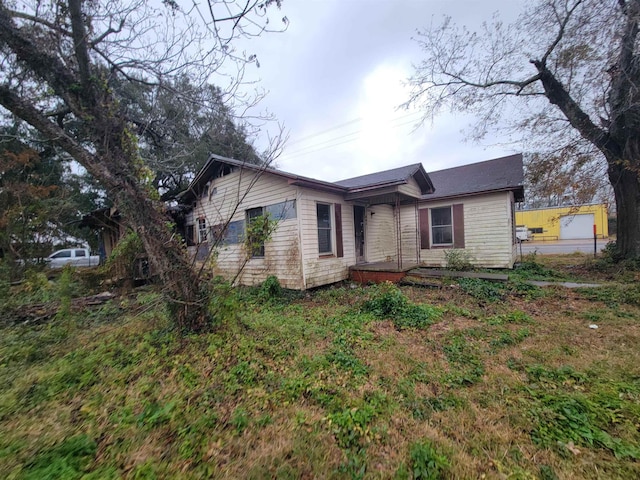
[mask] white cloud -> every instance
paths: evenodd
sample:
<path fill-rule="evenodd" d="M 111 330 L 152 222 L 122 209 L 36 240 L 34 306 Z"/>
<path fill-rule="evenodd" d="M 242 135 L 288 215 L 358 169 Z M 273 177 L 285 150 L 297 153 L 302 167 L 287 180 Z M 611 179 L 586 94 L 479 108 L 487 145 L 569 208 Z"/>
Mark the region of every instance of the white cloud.
<path fill-rule="evenodd" d="M 456 22 L 475 28 L 498 8 L 506 21 L 513 19 L 520 7 L 521 1 L 506 2 L 497 0 L 452 2 L 403 0 L 362 2 L 326 1 L 283 2 L 282 13 L 292 21 L 289 29 L 281 34 L 263 36 L 249 49 L 259 55 L 262 66 L 255 74 L 262 78 L 262 86 L 271 92 L 261 107 L 270 109 L 290 130 L 290 141 L 276 166 L 290 172 L 330 181 L 419 162 L 429 171 L 483 160 L 513 153 L 510 148 L 490 145 L 499 141 L 489 139 L 484 146 L 469 142 L 461 132 L 474 119 L 461 115 L 439 114 L 432 125 L 429 121 L 414 130 L 420 112 L 396 110 L 408 97 L 408 89 L 401 83 L 412 74 L 412 63 L 420 60 L 420 52 L 412 38 L 417 28 L 440 22 L 441 14 L 450 14 Z"/>

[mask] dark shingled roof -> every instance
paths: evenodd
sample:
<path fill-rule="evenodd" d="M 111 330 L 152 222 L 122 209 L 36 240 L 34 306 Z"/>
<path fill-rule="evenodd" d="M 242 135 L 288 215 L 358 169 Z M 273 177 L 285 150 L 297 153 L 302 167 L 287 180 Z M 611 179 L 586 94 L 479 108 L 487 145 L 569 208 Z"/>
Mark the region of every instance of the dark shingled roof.
<path fill-rule="evenodd" d="M 432 200 L 444 198 L 496 191 L 506 191 L 511 190 L 515 191 L 516 202 L 524 200 L 523 185 L 523 167 L 522 154 L 513 155 L 428 173 L 436 190 L 433 194 L 422 196 L 423 200 Z"/>
<path fill-rule="evenodd" d="M 421 163 L 414 164 L 374 173 L 333 182 L 338 186 L 345 187 L 351 191 L 364 188 L 405 183 L 410 177 L 414 176 L 424 195 L 433 189 L 432 184 Z"/>

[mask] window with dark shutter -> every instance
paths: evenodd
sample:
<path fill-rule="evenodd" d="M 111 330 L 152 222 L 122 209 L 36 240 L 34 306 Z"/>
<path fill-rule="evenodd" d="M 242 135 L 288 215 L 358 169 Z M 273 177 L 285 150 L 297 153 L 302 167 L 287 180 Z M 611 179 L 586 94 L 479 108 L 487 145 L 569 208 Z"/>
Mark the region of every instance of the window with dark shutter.
<path fill-rule="evenodd" d="M 332 253 L 331 230 L 331 209 L 330 205 L 317 203 L 317 219 L 318 241 L 319 254 L 324 255 Z"/>
<path fill-rule="evenodd" d="M 464 217 L 464 208 L 463 204 L 455 204 L 452 206 L 453 216 L 453 230 L 454 248 L 465 248 L 465 240 Z"/>
<path fill-rule="evenodd" d="M 452 208 L 449 206 L 445 207 L 434 208 L 430 209 L 431 215 L 431 239 L 433 246 L 448 246 L 453 244 L 453 221 Z"/>
<path fill-rule="evenodd" d="M 420 237 L 421 249 L 430 249 L 430 238 L 429 229 L 430 231 L 429 222 L 429 208 L 419 209 L 419 219 Z"/>
<path fill-rule="evenodd" d="M 336 256 L 340 258 L 344 256 L 343 247 L 342 219 L 341 204 L 334 204 L 335 221 L 336 239 Z"/>

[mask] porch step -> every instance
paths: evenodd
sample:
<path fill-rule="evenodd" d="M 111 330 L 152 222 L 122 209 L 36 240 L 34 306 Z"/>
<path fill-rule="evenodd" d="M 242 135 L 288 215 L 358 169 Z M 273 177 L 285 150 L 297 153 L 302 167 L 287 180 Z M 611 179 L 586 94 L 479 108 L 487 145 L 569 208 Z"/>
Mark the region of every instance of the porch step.
<path fill-rule="evenodd" d="M 508 275 L 506 274 L 487 273 L 479 272 L 473 272 L 453 271 L 437 269 L 418 268 L 409 271 L 407 275 L 410 276 L 425 278 L 441 278 L 445 277 L 456 278 L 474 278 L 499 282 L 504 282 L 508 281 Z"/>

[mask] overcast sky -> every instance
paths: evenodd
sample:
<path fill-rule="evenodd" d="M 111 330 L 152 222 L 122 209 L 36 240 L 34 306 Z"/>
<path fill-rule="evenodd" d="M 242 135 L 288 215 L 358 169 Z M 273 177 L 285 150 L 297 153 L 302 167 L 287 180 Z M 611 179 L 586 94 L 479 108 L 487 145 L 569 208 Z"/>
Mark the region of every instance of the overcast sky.
<path fill-rule="evenodd" d="M 270 92 L 260 106 L 269 110 L 288 130 L 290 137 L 283 154 L 277 161 L 277 167 L 283 170 L 319 179 L 332 181 L 420 162 L 429 172 L 515 153 L 518 147 L 499 145 L 500 138 L 490 138 L 480 144 L 465 140 L 463 131 L 473 119 L 469 117 L 444 114 L 416 128 L 421 113 L 397 109 L 408 97 L 408 90 L 402 83 L 412 74 L 412 63 L 418 63 L 422 54 L 413 38 L 417 30 L 433 22 L 440 23 L 444 15 L 450 15 L 456 23 L 475 29 L 497 11 L 506 22 L 516 17 L 523 3 L 519 0 L 454 1 L 438 0 L 284 0 L 281 11 L 273 10 L 271 16 L 274 21 L 286 15 L 290 22 L 286 32 L 264 35 L 241 47 L 258 56 L 260 68 L 250 66 L 247 79 L 260 79 L 260 86 Z"/>

